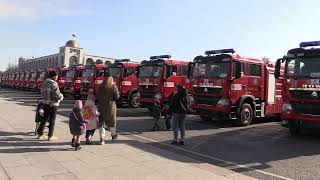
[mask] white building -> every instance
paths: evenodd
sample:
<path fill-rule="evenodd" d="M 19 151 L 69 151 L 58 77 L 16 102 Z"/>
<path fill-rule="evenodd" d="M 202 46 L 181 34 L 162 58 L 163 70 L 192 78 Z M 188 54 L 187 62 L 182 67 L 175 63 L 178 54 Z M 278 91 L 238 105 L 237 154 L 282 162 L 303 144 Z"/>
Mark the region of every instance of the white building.
<path fill-rule="evenodd" d="M 113 63 L 114 59 L 112 58 L 99 56 L 89 55 L 85 54 L 84 49 L 79 47 L 78 48 L 78 43 L 74 40 L 69 40 L 66 44 L 65 46 L 61 47 L 58 53 L 41 57 L 29 59 L 23 58 L 19 58 L 18 69 L 21 70 L 31 70 L 38 69 L 38 68 L 42 69 L 50 67 L 55 69 L 59 67 L 64 66 L 68 67 L 77 64 L 89 64 L 97 62 L 101 62 L 106 64 Z"/>

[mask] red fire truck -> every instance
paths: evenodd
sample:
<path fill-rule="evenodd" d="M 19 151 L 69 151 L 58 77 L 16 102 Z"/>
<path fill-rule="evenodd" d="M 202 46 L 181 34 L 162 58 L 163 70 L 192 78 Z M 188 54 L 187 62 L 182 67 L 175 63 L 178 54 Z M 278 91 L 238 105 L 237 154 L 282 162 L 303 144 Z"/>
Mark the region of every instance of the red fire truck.
<path fill-rule="evenodd" d="M 57 80 L 59 88 L 61 92 L 62 93 L 63 93 L 65 84 L 66 76 L 68 68 L 66 66 L 62 66 L 57 69 L 58 75 L 58 80 Z"/>
<path fill-rule="evenodd" d="M 25 89 L 26 84 L 28 80 L 28 75 L 30 74 L 26 71 L 25 70 L 22 74 L 21 78 L 20 79 L 20 83 L 19 88 L 21 89 Z"/>
<path fill-rule="evenodd" d="M 190 86 L 190 80 L 187 76 L 188 72 L 188 62 L 181 60 L 172 60 L 170 55 L 162 55 L 158 56 L 151 56 L 150 60 L 146 60 L 142 61 L 138 68 L 138 90 L 139 92 L 138 99 L 140 103 L 143 107 L 151 107 L 153 104 L 155 98 L 159 99 L 161 105 L 167 104 L 173 94 L 176 90 L 176 84 L 180 84 L 189 90 Z"/>
<path fill-rule="evenodd" d="M 282 100 L 281 93 L 281 81 L 276 81 L 274 75 L 274 64 L 267 59 L 260 59 L 245 57 L 235 53 L 234 49 L 224 49 L 220 50 L 216 50 L 206 51 L 206 56 L 197 56 L 191 64 L 190 73 L 191 76 L 192 96 L 191 100 L 192 104 L 192 109 L 204 120 L 211 120 L 214 116 L 230 118 L 238 121 L 240 125 L 245 126 L 251 124 L 252 120 L 256 118 L 272 115 L 276 115 L 280 116 Z"/>
<path fill-rule="evenodd" d="M 276 71 L 275 76 L 277 79 L 281 79 L 281 75 L 284 74 L 283 83 L 283 101 L 281 118 L 283 119 L 283 123 L 289 127 L 290 133 L 294 135 L 299 133 L 302 127 L 306 127 L 308 125 L 314 126 L 315 124 L 320 122 L 320 41 L 314 41 L 310 42 L 301 42 L 299 48 L 295 48 L 288 51 L 287 55 L 277 61 L 276 66 Z M 280 70 L 283 62 L 285 68 L 284 73 Z"/>
<path fill-rule="evenodd" d="M 13 88 L 18 88 L 19 82 L 20 81 L 20 77 L 21 73 L 20 72 L 16 72 L 14 77 L 13 84 Z"/>
<path fill-rule="evenodd" d="M 81 89 L 81 96 L 86 96 L 90 93 L 96 94 L 95 93 L 98 88 L 103 81 L 104 79 L 104 74 L 106 67 L 103 63 L 98 63 L 96 64 L 86 65 L 84 68 L 82 76 Z"/>
<path fill-rule="evenodd" d="M 137 84 L 138 82 L 136 74 L 136 69 L 139 64 L 140 63 L 133 62 L 128 59 L 123 59 L 121 60 L 115 60 L 115 63 L 112 64 L 108 66 L 107 71 L 114 79 L 114 81 L 116 84 L 119 90 L 120 94 L 120 99 L 118 103 L 120 105 L 124 103 L 128 103 L 131 107 L 135 108 L 139 107 L 138 96 L 138 91 Z"/>
<path fill-rule="evenodd" d="M 80 91 L 81 89 L 81 83 L 82 75 L 84 67 L 80 64 L 76 65 L 69 67 L 66 76 L 64 91 L 64 94 L 69 95 L 70 95 L 76 99 L 80 99 L 81 97 Z"/>

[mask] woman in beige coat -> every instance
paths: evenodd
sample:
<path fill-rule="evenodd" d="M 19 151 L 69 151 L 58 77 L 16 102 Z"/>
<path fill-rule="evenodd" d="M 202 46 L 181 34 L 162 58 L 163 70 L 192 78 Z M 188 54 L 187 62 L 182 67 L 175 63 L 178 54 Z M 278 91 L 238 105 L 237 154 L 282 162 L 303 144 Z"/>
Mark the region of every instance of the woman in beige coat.
<path fill-rule="evenodd" d="M 109 129 L 111 133 L 112 140 L 113 140 L 117 139 L 118 135 L 116 132 L 116 115 L 117 109 L 116 102 L 119 98 L 119 94 L 117 86 L 114 84 L 112 76 L 106 76 L 103 82 L 100 86 L 96 94 L 96 98 L 98 102 L 98 109 L 100 113 L 99 120 L 99 125 L 100 143 L 101 145 L 105 144 L 105 127 L 106 125 Z"/>

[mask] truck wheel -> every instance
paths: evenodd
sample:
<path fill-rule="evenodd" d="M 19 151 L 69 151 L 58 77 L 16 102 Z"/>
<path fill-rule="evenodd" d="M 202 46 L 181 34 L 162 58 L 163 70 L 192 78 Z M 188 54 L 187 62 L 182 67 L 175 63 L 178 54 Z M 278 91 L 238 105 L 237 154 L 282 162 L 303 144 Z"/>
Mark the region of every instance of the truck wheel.
<path fill-rule="evenodd" d="M 138 94 L 137 93 L 133 93 L 130 97 L 129 101 L 130 103 L 130 107 L 134 108 L 138 108 L 139 107 Z"/>
<path fill-rule="evenodd" d="M 200 118 L 204 121 L 211 121 L 212 119 L 212 117 L 208 116 L 200 115 Z"/>
<path fill-rule="evenodd" d="M 294 136 L 299 134 L 300 132 L 300 125 L 299 121 L 289 121 L 289 128 L 290 134 Z"/>
<path fill-rule="evenodd" d="M 250 104 L 249 104 L 246 103 L 242 104 L 240 112 L 238 119 L 240 125 L 242 126 L 246 126 L 251 124 L 253 117 L 253 112 L 252 108 Z"/>

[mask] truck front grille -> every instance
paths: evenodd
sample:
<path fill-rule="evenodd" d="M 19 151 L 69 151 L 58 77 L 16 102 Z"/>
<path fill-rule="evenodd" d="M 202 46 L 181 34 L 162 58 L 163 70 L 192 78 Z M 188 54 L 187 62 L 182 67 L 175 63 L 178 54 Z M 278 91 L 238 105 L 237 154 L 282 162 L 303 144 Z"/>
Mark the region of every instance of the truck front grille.
<path fill-rule="evenodd" d="M 320 100 L 320 91 L 316 91 L 300 90 L 290 90 L 290 95 L 295 98 L 298 99 L 313 100 Z"/>
<path fill-rule="evenodd" d="M 204 87 L 193 87 L 193 91 L 196 93 L 200 93 L 213 94 L 219 94 L 221 92 L 222 88 L 205 87 Z"/>
<path fill-rule="evenodd" d="M 313 103 L 304 104 L 296 103 L 291 103 L 292 108 L 294 112 L 301 114 L 305 114 L 320 115 L 320 105 L 318 102 L 317 104 Z"/>
<path fill-rule="evenodd" d="M 221 97 L 203 96 L 195 96 L 194 99 L 195 103 L 198 104 L 212 105 L 216 105 L 220 98 Z"/>
<path fill-rule="evenodd" d="M 157 86 L 153 85 L 139 85 L 139 89 L 142 90 L 146 90 L 150 91 L 155 90 L 155 87 Z"/>
<path fill-rule="evenodd" d="M 153 98 L 155 94 L 154 92 L 140 92 L 141 99 L 142 98 Z"/>

